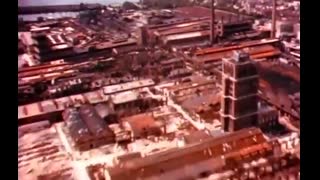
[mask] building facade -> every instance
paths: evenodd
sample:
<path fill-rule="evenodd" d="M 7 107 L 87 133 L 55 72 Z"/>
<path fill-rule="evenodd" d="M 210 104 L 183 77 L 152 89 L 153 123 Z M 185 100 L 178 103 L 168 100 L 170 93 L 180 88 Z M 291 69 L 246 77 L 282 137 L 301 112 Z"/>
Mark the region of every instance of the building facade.
<path fill-rule="evenodd" d="M 221 104 L 221 120 L 224 131 L 233 132 L 245 128 L 255 126 L 257 125 L 258 113 L 258 107 L 257 103 L 258 99 L 258 74 L 255 66 L 250 59 L 249 54 L 239 51 L 235 52 L 233 58 L 223 59 L 222 76 L 222 84 L 223 92 Z"/>

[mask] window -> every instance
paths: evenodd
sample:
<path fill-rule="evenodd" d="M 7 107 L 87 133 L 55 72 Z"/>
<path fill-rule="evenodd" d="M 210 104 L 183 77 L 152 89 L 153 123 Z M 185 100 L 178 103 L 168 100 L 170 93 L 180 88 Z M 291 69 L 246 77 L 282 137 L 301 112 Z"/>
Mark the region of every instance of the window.
<path fill-rule="evenodd" d="M 232 103 L 230 99 L 226 98 L 224 100 L 224 114 L 229 114 L 232 112 L 232 108 L 231 110 L 232 106 Z"/>
<path fill-rule="evenodd" d="M 230 119 L 228 118 L 224 118 L 224 130 L 227 131 L 229 130 Z"/>
<path fill-rule="evenodd" d="M 251 80 L 240 82 L 236 84 L 236 92 L 235 96 L 237 96 L 237 97 L 246 95 L 251 94 L 257 93 L 258 89 L 258 79 L 251 79 Z"/>
<path fill-rule="evenodd" d="M 249 64 L 246 65 L 238 66 L 236 73 L 236 77 L 239 78 L 247 77 L 252 76 L 257 74 L 257 72 L 255 66 L 252 64 L 247 65 Z"/>

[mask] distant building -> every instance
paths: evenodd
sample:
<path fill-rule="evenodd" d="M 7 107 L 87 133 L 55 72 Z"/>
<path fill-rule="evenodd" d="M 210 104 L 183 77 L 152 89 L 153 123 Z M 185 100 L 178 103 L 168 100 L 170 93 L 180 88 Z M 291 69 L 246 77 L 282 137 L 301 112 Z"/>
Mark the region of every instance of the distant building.
<path fill-rule="evenodd" d="M 34 58 L 40 61 L 48 61 L 52 60 L 59 59 L 72 55 L 74 55 L 73 46 L 73 45 L 69 43 L 65 36 L 62 34 L 50 34 L 50 30 L 52 30 L 48 27 L 40 27 L 38 28 L 34 28 L 30 30 L 32 34 L 33 44 L 34 44 L 31 49 L 31 51 L 34 55 Z"/>
<path fill-rule="evenodd" d="M 190 1 L 188 0 L 165 0 L 167 1 L 161 0 L 143 0 L 143 4 L 150 7 L 163 8 L 172 8 L 177 7 L 186 6 L 190 4 Z"/>
<path fill-rule="evenodd" d="M 257 103 L 258 99 L 258 73 L 255 66 L 252 62 L 248 54 L 241 51 L 237 51 L 232 58 L 223 59 L 222 85 L 223 91 L 221 106 L 221 118 L 222 124 L 224 131 L 233 132 L 245 128 L 251 127 L 257 125 L 258 111 L 258 107 Z"/>

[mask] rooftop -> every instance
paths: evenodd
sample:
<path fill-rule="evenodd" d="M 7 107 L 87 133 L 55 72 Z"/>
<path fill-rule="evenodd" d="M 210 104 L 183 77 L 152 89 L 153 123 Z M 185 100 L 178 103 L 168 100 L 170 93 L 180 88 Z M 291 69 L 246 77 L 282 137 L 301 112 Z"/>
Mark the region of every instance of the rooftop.
<path fill-rule="evenodd" d="M 208 31 L 195 31 L 197 32 L 182 33 L 174 35 L 170 35 L 164 38 L 164 39 L 166 42 L 169 41 L 184 39 L 193 38 L 199 37 L 206 36 L 210 35 L 210 32 Z"/>
<path fill-rule="evenodd" d="M 131 102 L 136 100 L 139 99 L 140 94 L 138 93 L 140 92 L 132 91 L 125 91 L 127 92 L 122 92 L 115 94 L 111 95 L 112 102 L 115 104 L 122 104 L 127 102 Z"/>
<path fill-rule="evenodd" d="M 104 94 L 111 94 L 124 91 L 131 90 L 139 88 L 148 87 L 154 85 L 154 81 L 151 79 L 146 79 L 144 80 L 140 80 L 132 82 L 125 83 L 114 85 L 109 86 L 105 86 L 103 89 Z"/>
<path fill-rule="evenodd" d="M 261 130 L 254 128 L 248 128 L 250 129 L 245 129 L 229 134 L 215 138 L 207 139 L 201 142 L 188 145 L 182 148 L 176 148 L 162 152 L 151 155 L 143 158 L 135 159 L 131 161 L 125 162 L 118 166 L 114 167 L 108 169 L 109 174 L 112 178 L 116 178 L 123 179 L 126 177 L 130 177 L 141 178 L 148 177 L 159 174 L 165 169 L 169 171 L 176 168 L 176 167 L 180 167 L 207 159 L 211 157 L 218 157 L 229 152 L 233 152 L 244 146 L 249 146 L 257 143 L 261 143 L 266 141 L 262 135 Z M 232 143 L 241 139 L 248 139 L 248 143 Z M 206 149 L 210 149 L 215 153 L 207 154 L 202 151 Z M 224 148 L 229 144 L 230 148 Z M 145 169 L 145 171 L 141 171 L 141 169 Z"/>

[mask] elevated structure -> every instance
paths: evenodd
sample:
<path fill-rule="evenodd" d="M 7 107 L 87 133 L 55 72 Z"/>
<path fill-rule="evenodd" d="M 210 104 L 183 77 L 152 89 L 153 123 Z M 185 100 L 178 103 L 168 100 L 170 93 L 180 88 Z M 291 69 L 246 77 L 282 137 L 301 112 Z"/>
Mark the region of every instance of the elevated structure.
<path fill-rule="evenodd" d="M 234 53 L 234 57 L 226 59 L 223 59 L 223 65 L 222 80 L 223 92 L 221 106 L 221 119 L 224 130 L 231 132 L 239 130 L 245 128 L 255 126 L 257 125 L 258 113 L 258 107 L 257 103 L 258 99 L 258 76 L 257 71 L 248 54 L 242 51 L 238 51 Z"/>

